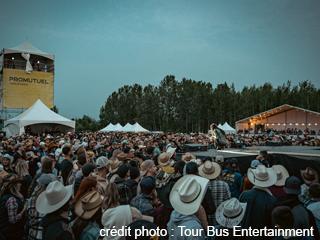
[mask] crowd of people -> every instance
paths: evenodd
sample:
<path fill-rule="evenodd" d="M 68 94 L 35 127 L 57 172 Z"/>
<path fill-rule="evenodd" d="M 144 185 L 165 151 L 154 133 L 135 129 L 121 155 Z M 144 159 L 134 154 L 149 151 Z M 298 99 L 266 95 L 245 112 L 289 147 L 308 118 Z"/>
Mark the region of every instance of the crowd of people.
<path fill-rule="evenodd" d="M 261 151 L 245 175 L 241 175 L 238 160 L 234 158 L 225 161 L 222 155 L 197 159 L 195 155 L 187 152 L 177 159 L 177 152 L 182 151 L 186 143 L 200 143 L 215 148 L 215 144 L 208 135 L 199 134 L 189 135 L 169 133 L 162 134 L 114 133 L 71 133 L 65 134 L 33 136 L 25 135 L 7 138 L 1 135 L 2 149 L 0 171 L 0 239 L 10 240 L 17 239 L 44 239 L 48 240 L 67 239 L 87 240 L 106 239 L 127 240 L 136 239 L 246 239 L 246 237 L 233 236 L 232 228 L 238 226 L 242 229 L 254 228 L 283 229 L 314 229 L 313 236 L 302 237 L 284 234 L 275 238 L 266 236 L 252 237 L 248 239 L 320 239 L 320 195 L 319 172 L 309 167 L 301 170 L 301 176 L 291 176 L 283 165 L 269 165 L 267 151 Z M 135 229 L 163 229 L 168 234 L 153 236 L 135 236 Z M 228 135 L 228 143 L 238 145 L 237 135 Z M 181 228 L 199 233 L 192 236 L 181 233 Z M 266 141 L 263 136 L 252 137 L 253 143 Z M 118 233 L 125 226 L 130 228 L 129 234 Z M 215 231 L 215 235 L 208 233 L 211 226 Z M 224 235 L 226 230 L 230 230 L 228 236 Z M 241 136 L 244 140 L 249 136 Z"/>

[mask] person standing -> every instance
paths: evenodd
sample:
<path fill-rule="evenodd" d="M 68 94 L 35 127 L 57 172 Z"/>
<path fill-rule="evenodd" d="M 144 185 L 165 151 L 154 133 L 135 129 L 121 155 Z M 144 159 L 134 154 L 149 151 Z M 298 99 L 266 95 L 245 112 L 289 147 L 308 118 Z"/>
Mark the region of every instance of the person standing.
<path fill-rule="evenodd" d="M 71 147 L 69 146 L 64 146 L 62 150 L 62 151 L 65 156 L 65 157 L 61 164 L 61 175 L 63 180 L 63 184 L 66 186 L 69 174 L 72 170 L 73 169 L 73 165 L 71 161 L 71 157 L 73 156 L 73 152 Z"/>
<path fill-rule="evenodd" d="M 49 184 L 44 192 L 39 195 L 36 201 L 36 210 L 41 214 L 45 214 L 41 222 L 41 226 L 43 227 L 42 238 L 48 240 L 61 240 L 59 239 L 68 240 L 75 240 L 75 238 L 71 227 L 69 226 L 70 222 L 68 218 L 70 208 L 72 191 L 72 186 L 70 185 L 65 187 L 62 183 L 58 181 L 54 181 Z"/>
<path fill-rule="evenodd" d="M 24 160 L 22 160 L 17 164 L 16 168 L 17 174 L 21 177 L 22 177 L 21 185 L 21 189 L 20 191 L 24 198 L 27 198 L 28 192 L 28 190 L 32 182 L 32 178 L 29 173 L 28 169 L 28 165 L 26 161 Z"/>
<path fill-rule="evenodd" d="M 8 174 L 2 179 L 3 183 L 3 187 L 1 191 L 0 212 L 0 230 L 2 234 L 6 240 L 12 240 L 21 239 L 24 235 L 24 229 L 25 219 L 24 214 L 26 209 L 26 205 L 24 203 L 24 198 L 20 192 L 21 186 L 21 182 L 22 178 L 20 176 L 13 174 Z"/>

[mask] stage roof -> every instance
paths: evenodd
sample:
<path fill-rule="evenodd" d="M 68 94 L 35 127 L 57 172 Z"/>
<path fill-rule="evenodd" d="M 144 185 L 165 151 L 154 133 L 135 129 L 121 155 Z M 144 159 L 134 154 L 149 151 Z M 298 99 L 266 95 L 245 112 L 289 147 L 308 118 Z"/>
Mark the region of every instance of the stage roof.
<path fill-rule="evenodd" d="M 297 109 L 305 112 L 312 113 L 318 115 L 320 115 L 320 113 L 302 108 L 294 106 L 287 104 L 285 104 L 280 106 L 266 111 L 249 117 L 238 121 L 235 123 L 242 123 L 240 122 L 247 123 L 254 121 L 261 120 L 280 114 L 289 111 L 293 109 Z"/>

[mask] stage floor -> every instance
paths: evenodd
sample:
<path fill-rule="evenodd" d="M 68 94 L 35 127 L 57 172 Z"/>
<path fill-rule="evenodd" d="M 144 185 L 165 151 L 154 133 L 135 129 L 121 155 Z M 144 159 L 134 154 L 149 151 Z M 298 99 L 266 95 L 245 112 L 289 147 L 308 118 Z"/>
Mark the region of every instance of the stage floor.
<path fill-rule="evenodd" d="M 306 157 L 306 161 L 310 157 L 320 157 L 320 147 L 302 146 L 258 146 L 256 147 L 249 147 L 244 149 L 234 148 L 227 148 L 224 150 L 220 150 L 210 149 L 204 152 L 190 152 L 198 156 L 196 157 L 202 159 L 207 156 L 214 157 L 218 155 L 223 155 L 225 159 L 242 157 L 249 156 L 257 156 L 262 149 L 268 151 L 268 154 L 281 154 L 298 156 L 302 157 Z M 181 156 L 185 153 L 177 153 L 177 160 L 181 160 Z"/>

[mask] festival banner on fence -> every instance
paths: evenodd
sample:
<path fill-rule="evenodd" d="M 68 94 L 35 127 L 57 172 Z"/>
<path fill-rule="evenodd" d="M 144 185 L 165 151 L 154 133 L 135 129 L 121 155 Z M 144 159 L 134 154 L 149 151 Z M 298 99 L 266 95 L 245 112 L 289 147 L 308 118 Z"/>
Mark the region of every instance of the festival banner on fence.
<path fill-rule="evenodd" d="M 3 69 L 3 108 L 30 108 L 39 98 L 48 108 L 53 108 L 53 93 L 54 77 L 53 73 L 41 72 L 36 71 L 32 71 L 31 74 L 27 74 L 24 70 L 8 69 Z"/>

